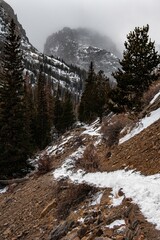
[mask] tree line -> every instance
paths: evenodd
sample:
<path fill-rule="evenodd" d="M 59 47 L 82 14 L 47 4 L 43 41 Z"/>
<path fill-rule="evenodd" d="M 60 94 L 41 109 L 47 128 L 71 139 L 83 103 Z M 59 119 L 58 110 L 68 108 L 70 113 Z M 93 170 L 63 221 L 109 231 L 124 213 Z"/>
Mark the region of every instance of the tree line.
<path fill-rule="evenodd" d="M 125 49 L 123 53 L 123 58 L 119 61 L 121 66 L 116 72 L 112 73 L 113 76 L 116 81 L 116 85 L 114 88 L 110 87 L 107 83 L 109 79 L 106 79 L 103 75 L 101 71 L 96 75 L 93 69 L 93 64 L 91 63 L 89 71 L 88 78 L 86 81 L 85 89 L 82 95 L 79 111 L 80 120 L 88 122 L 92 121 L 96 117 L 101 117 L 110 111 L 117 113 L 129 112 L 136 115 L 142 110 L 144 106 L 143 97 L 144 93 L 148 90 L 151 84 L 158 79 L 158 75 L 154 71 L 156 67 L 160 64 L 160 57 L 158 53 L 155 49 L 155 42 L 152 42 L 148 34 L 149 28 L 149 24 L 141 28 L 137 27 L 127 35 L 127 41 L 124 42 Z"/>
<path fill-rule="evenodd" d="M 87 123 L 90 123 L 98 117 L 102 121 L 102 117 L 112 111 L 116 113 L 123 112 L 133 112 L 138 113 L 143 107 L 142 95 L 157 78 L 153 70 L 160 62 L 160 58 L 155 49 L 154 43 L 150 40 L 148 35 L 149 27 L 148 25 L 141 28 L 138 27 L 128 34 L 122 60 L 120 61 L 121 67 L 113 75 L 116 80 L 116 87 L 112 88 L 110 85 L 109 80 L 101 70 L 97 74 L 94 69 L 94 63 L 90 62 L 89 70 L 86 78 L 83 92 L 78 106 L 73 106 L 73 98 L 71 93 L 67 90 L 62 99 L 61 88 L 54 89 L 51 79 L 46 77 L 45 70 L 45 64 L 41 62 L 38 72 L 37 84 L 33 84 L 28 81 L 27 75 L 23 77 L 23 54 L 21 48 L 21 39 L 16 30 L 16 26 L 13 20 L 9 23 L 9 28 L 1 55 L 0 82 L 0 177 L 7 178 L 21 175 L 30 169 L 27 159 L 38 150 L 42 150 L 53 140 L 53 136 L 62 134 L 71 128 L 77 120 Z M 71 67 L 76 70 L 75 66 Z"/>
<path fill-rule="evenodd" d="M 7 178 L 17 176 L 21 176 L 32 167 L 28 164 L 27 159 L 34 153 L 45 148 L 52 140 L 53 133 L 58 135 L 69 129 L 75 121 L 75 115 L 73 109 L 73 101 L 70 92 L 66 90 L 62 99 L 61 88 L 59 88 L 54 90 L 53 88 L 51 79 L 47 78 L 45 72 L 45 63 L 41 61 L 37 76 L 37 83 L 33 85 L 28 76 L 23 74 L 24 67 L 23 62 L 23 53 L 21 49 L 21 39 L 17 32 L 16 26 L 13 20 L 12 20 L 9 25 L 8 33 L 5 40 L 1 55 L 0 84 L 0 177 Z"/>

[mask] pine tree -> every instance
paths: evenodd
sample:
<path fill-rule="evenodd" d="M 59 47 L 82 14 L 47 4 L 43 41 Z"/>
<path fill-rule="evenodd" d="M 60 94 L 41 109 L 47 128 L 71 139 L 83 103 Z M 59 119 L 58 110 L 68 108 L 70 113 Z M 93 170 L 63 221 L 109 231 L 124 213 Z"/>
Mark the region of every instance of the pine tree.
<path fill-rule="evenodd" d="M 38 146 L 41 150 L 44 149 L 51 140 L 51 125 L 49 113 L 48 108 L 47 96 L 46 85 L 46 79 L 44 74 L 43 73 L 43 65 L 41 65 L 40 68 L 38 80 L 37 93 L 37 144 Z"/>
<path fill-rule="evenodd" d="M 57 131 L 58 135 L 62 133 L 63 133 L 62 127 L 62 123 L 63 109 L 63 105 L 61 99 L 60 101 L 59 92 L 58 90 L 54 101 L 54 108 L 53 119 L 53 123 L 55 127 L 55 128 Z"/>
<path fill-rule="evenodd" d="M 102 70 L 100 70 L 97 75 L 96 77 L 95 94 L 95 98 L 96 100 L 94 104 L 95 110 L 95 112 L 100 119 L 101 122 L 102 120 L 103 114 L 108 111 L 109 91 L 110 92 L 109 78 L 107 78 Z"/>
<path fill-rule="evenodd" d="M 53 122 L 54 110 L 54 98 L 53 83 L 51 79 L 51 78 L 48 77 L 45 89 L 46 93 L 47 107 L 48 115 L 48 119 L 50 128 L 54 127 L 53 126 Z"/>
<path fill-rule="evenodd" d="M 103 113 L 105 112 L 108 102 L 108 94 L 110 89 L 109 84 L 109 79 L 104 75 L 103 71 L 99 71 L 97 75 L 94 70 L 93 64 L 92 61 L 89 69 L 88 78 L 86 79 L 86 83 L 84 91 L 82 95 L 80 104 L 78 112 L 79 116 L 79 120 L 85 122 L 90 122 L 94 120 L 94 119 L 98 117 L 102 120 Z"/>
<path fill-rule="evenodd" d="M 54 104 L 55 102 L 54 109 L 54 124 L 55 128 L 57 131 L 58 135 L 61 134 L 62 134 L 67 130 L 68 130 L 72 127 L 76 120 L 76 118 L 73 109 L 73 103 L 71 98 L 71 94 L 67 91 L 64 96 L 64 98 L 65 99 L 61 100 L 59 94 L 59 88 L 58 90 L 55 99 Z"/>
<path fill-rule="evenodd" d="M 62 125 L 62 130 L 64 133 L 67 129 L 68 131 L 70 127 L 72 127 L 75 122 L 76 118 L 73 110 L 73 103 L 71 98 L 71 94 L 67 91 L 65 94 L 65 100 L 64 100 L 62 108 L 63 108 L 63 112 L 61 121 Z"/>
<path fill-rule="evenodd" d="M 4 45 L 1 61 L 0 84 L 0 162 L 1 176 L 6 177 L 10 177 L 21 170 L 23 168 L 27 167 L 27 159 L 30 153 L 29 141 L 27 132 L 28 128 L 25 123 L 25 94 L 23 74 L 22 53 L 20 48 L 21 46 L 21 40 L 19 35 L 17 35 L 16 27 L 13 19 L 9 24 L 9 28 Z"/>
<path fill-rule="evenodd" d="M 160 61 L 160 59 L 155 49 L 154 43 L 149 38 L 148 33 L 149 29 L 149 25 L 143 27 L 142 28 L 136 27 L 134 31 L 129 33 L 127 36 L 127 40 L 124 45 L 125 45 L 125 50 L 123 54 L 123 58 L 120 62 L 122 69 L 118 69 L 113 75 L 117 81 L 117 88 L 111 92 L 111 97 L 112 103 L 111 101 L 112 110 L 122 112 L 127 110 L 132 111 L 140 111 L 142 103 L 141 100 L 143 94 L 149 87 L 152 82 L 157 79 L 153 72 L 154 68 L 157 66 Z"/>
<path fill-rule="evenodd" d="M 37 118 L 36 104 L 34 100 L 33 93 L 34 92 L 31 83 L 28 81 L 30 80 L 27 75 L 27 77 L 25 77 L 25 84 L 24 82 L 25 90 L 25 122 L 28 135 L 28 136 L 30 140 L 30 145 L 32 150 L 35 151 L 37 147 L 36 142 L 37 131 L 36 126 L 36 116 Z"/>
<path fill-rule="evenodd" d="M 78 111 L 78 117 L 80 121 L 85 122 L 90 122 L 94 120 L 95 118 L 94 104 L 96 100 L 95 97 L 95 91 L 96 75 L 94 69 L 93 62 L 91 62 L 90 65 L 88 73 L 88 76 L 85 82 L 85 86 L 84 91 L 82 95 L 81 100 Z"/>

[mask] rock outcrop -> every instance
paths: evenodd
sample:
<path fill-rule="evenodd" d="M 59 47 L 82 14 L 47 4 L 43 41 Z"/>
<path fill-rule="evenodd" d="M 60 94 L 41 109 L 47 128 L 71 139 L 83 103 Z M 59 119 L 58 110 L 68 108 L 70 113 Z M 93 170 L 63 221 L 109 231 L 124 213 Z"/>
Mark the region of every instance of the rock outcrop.
<path fill-rule="evenodd" d="M 80 29 L 72 29 L 65 27 L 60 31 L 49 36 L 46 41 L 44 48 L 44 53 L 48 55 L 52 55 L 60 58 L 71 64 L 75 63 L 74 64 L 78 66 L 87 70 L 90 63 L 92 60 L 94 63 L 96 71 L 102 70 L 109 76 L 111 76 L 111 73 L 115 71 L 119 66 L 120 68 L 118 57 L 116 57 L 121 55 L 116 48 L 115 44 L 106 36 L 102 36 L 96 32 L 94 32 L 88 29 L 78 28 Z"/>

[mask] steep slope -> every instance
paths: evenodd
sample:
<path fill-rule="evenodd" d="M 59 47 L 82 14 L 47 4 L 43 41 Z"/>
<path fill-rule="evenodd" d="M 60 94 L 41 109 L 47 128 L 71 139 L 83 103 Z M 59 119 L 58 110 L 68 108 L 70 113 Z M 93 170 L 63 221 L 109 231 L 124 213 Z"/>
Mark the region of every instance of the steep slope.
<path fill-rule="evenodd" d="M 90 125 L 79 124 L 75 129 L 66 133 L 37 155 L 30 162 L 36 167 L 36 171 L 28 175 L 25 179 L 12 180 L 6 184 L 2 180 L 4 187 L 0 192 L 0 240 L 19 240 L 17 239 L 26 240 L 56 240 L 60 239 L 65 240 L 101 240 L 105 239 L 108 240 L 114 239 L 119 240 L 127 239 L 131 240 L 135 239 L 140 240 L 160 240 L 160 220 L 159 216 L 160 202 L 160 177 L 159 173 L 160 169 L 160 103 L 159 99 L 160 93 L 157 93 L 148 106 L 141 114 L 142 119 L 134 123 L 131 132 L 121 138 L 118 145 L 112 145 L 109 149 L 106 145 L 99 120 Z M 26 68 L 23 75 L 28 76 L 32 84 L 36 83 L 37 70 L 41 62 L 45 62 L 46 70 L 46 74 L 51 77 L 55 85 L 61 84 L 65 88 L 67 83 L 72 91 L 76 81 L 78 82 L 79 76 L 71 71 L 70 67 L 55 58 L 44 56 L 35 50 L 24 35 L 22 39 Z M 3 36 L 7 30 L 7 23 L 4 16 L 9 13 L 1 7 L 1 32 Z M 62 78 L 68 76 L 70 82 L 65 82 Z M 53 72 L 59 74 L 59 78 L 52 76 Z M 112 126 L 112 115 L 108 115 L 108 117 Z M 49 67 L 52 74 L 48 74 Z"/>
<path fill-rule="evenodd" d="M 86 29 L 80 28 L 76 29 L 72 29 L 65 27 L 60 31 L 51 35 L 47 39 L 44 47 L 44 51 L 47 55 L 51 55 L 62 58 L 70 64 L 74 63 L 79 66 L 87 70 L 89 65 L 90 61 L 94 61 L 95 69 L 98 70 L 103 70 L 109 77 L 119 66 L 119 62 L 117 56 L 120 55 L 114 44 L 108 37 L 102 36 L 96 32 Z"/>
<path fill-rule="evenodd" d="M 111 153 L 108 157 L 108 150 L 101 134 L 101 124 L 97 121 L 90 125 L 84 125 L 66 133 L 40 153 L 31 161 L 37 166 L 40 159 L 47 157 L 50 163 L 50 172 L 45 174 L 38 172 L 33 173 L 26 181 L 19 183 L 11 183 L 6 193 L 0 194 L 0 222 L 1 228 L 0 235 L 1 239 L 23 239 L 27 240 L 36 239 L 47 239 L 54 240 L 59 239 L 68 240 L 75 239 L 79 240 L 105 239 L 135 239 L 156 240 L 160 240 L 159 198 L 160 197 L 159 186 L 159 182 L 160 178 L 159 174 L 160 168 L 159 156 L 160 146 L 160 116 L 151 121 L 154 111 L 159 111 L 159 103 L 158 98 L 150 104 L 150 113 L 142 119 L 148 118 L 148 122 L 153 123 L 146 128 L 140 125 L 136 125 L 137 130 L 141 126 L 141 131 L 126 141 L 116 146 L 110 148 Z M 88 184 L 93 186 L 87 186 L 84 182 Z M 83 170 L 78 169 L 83 166 Z"/>
<path fill-rule="evenodd" d="M 8 30 L 8 22 L 13 18 L 16 24 L 18 33 L 21 37 L 22 41 L 22 49 L 23 51 L 25 68 L 24 75 L 30 84 L 34 84 L 36 82 L 39 71 L 40 65 L 43 64 L 44 66 L 44 72 L 47 78 L 51 80 L 53 84 L 54 89 L 58 87 L 58 85 L 63 89 L 62 92 L 66 89 L 70 90 L 75 97 L 76 98 L 81 93 L 82 87 L 82 83 L 85 76 L 85 72 L 78 68 L 70 66 L 63 62 L 57 59 L 50 57 L 46 56 L 38 51 L 37 49 L 33 47 L 26 35 L 25 31 L 22 27 L 18 20 L 16 15 L 15 15 L 13 10 L 5 1 L 1 0 L 0 3 L 0 52 L 1 52 L 6 34 Z"/>
<path fill-rule="evenodd" d="M 26 33 L 22 26 L 19 22 L 16 15 L 15 15 L 14 11 L 10 6 L 10 5 L 5 2 L 6 1 L 0 0 L 0 44 L 4 43 L 3 42 L 5 34 L 7 31 L 7 26 L 8 22 L 10 19 L 14 19 L 15 22 L 18 28 L 18 32 L 19 32 L 22 37 L 23 35 L 23 40 L 26 39 L 26 42 L 29 42 L 28 37 L 27 39 Z M 0 51 L 2 46 L 0 45 L 1 46 L 0 49 Z"/>

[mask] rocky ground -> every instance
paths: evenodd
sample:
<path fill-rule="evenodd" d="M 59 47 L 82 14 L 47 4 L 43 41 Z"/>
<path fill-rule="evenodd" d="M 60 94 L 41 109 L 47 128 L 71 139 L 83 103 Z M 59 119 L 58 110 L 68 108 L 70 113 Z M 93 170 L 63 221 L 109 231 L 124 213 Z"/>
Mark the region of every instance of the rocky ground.
<path fill-rule="evenodd" d="M 82 137 L 82 129 L 78 129 L 71 132 L 72 138 L 66 134 L 64 139 L 62 138 L 57 145 L 52 156 L 50 154 L 51 171 L 44 174 L 35 173 L 26 182 L 10 184 L 7 192 L 0 195 L 0 240 L 57 240 L 61 239 L 66 240 L 90 240 L 94 239 L 99 240 L 109 240 L 113 239 L 120 240 L 156 240 L 160 239 L 160 231 L 156 230 L 155 226 L 147 222 L 141 212 L 137 205 L 134 204 L 131 199 L 126 198 L 120 188 L 117 195 L 117 201 L 121 198 L 120 204 L 114 205 L 112 201 L 112 194 L 111 189 L 101 189 L 83 186 L 79 187 L 67 180 L 68 179 L 58 182 L 54 179 L 52 173 L 54 169 L 61 165 L 64 159 L 77 149 L 81 145 L 87 146 L 96 137 L 85 134 Z M 124 168 L 135 169 L 146 175 L 154 174 L 160 172 L 160 164 L 159 160 L 160 152 L 160 119 L 145 130 L 128 141 L 115 147 L 107 148 L 104 141 L 97 145 L 97 154 L 99 161 L 99 171 L 112 171 Z M 101 199 L 93 204 L 94 197 L 97 193 L 101 193 Z M 68 141 L 64 142 L 67 137 Z"/>
<path fill-rule="evenodd" d="M 117 146 L 106 151 L 106 154 L 104 158 L 102 156 L 101 161 L 101 170 L 104 171 L 115 171 L 115 170 L 127 168 L 128 169 L 136 169 L 134 170 L 139 171 L 144 175 L 150 175 L 155 174 L 160 172 L 160 120 L 159 120 L 148 128 L 128 141 L 124 142 L 124 143 Z M 111 156 L 107 157 L 108 151 L 109 151 Z"/>

